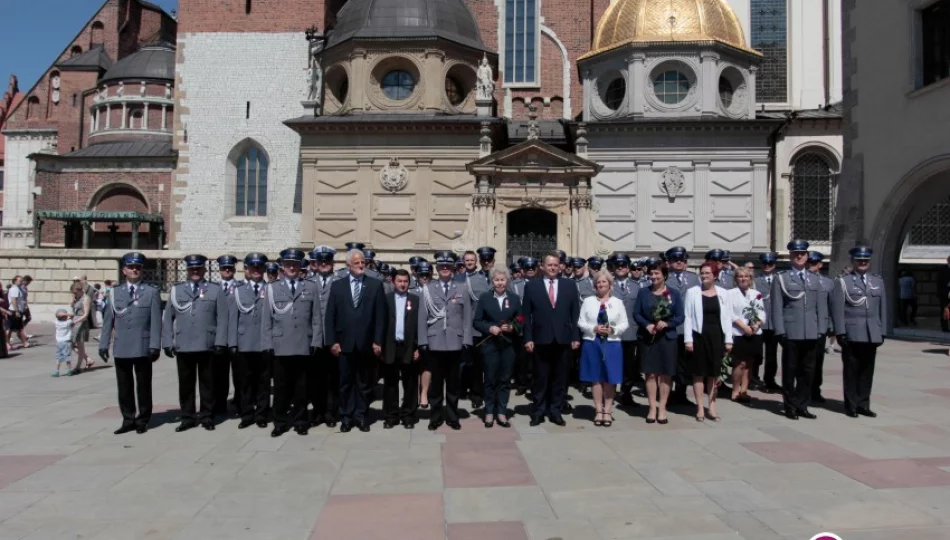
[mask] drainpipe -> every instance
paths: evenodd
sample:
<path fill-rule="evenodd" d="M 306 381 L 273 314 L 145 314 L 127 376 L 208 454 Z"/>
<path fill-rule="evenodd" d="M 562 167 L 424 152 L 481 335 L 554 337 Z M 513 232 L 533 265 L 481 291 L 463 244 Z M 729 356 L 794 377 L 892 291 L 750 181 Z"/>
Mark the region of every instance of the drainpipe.
<path fill-rule="evenodd" d="M 829 0 L 822 0 L 822 19 L 823 41 L 823 52 L 822 56 L 823 64 L 824 106 L 828 106 L 831 100 L 830 77 L 831 62 L 830 55 L 830 41 Z"/>

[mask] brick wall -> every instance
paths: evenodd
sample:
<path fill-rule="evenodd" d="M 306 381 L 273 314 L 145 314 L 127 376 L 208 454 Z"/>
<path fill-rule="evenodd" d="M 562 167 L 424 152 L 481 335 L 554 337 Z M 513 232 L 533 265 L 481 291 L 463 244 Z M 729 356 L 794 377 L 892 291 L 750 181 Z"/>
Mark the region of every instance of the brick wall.
<path fill-rule="evenodd" d="M 181 33 L 218 32 L 302 32 L 314 24 L 322 31 L 326 18 L 324 0 L 210 0 L 187 0 L 180 2 L 178 19 Z M 250 14 L 245 10 L 250 3 Z"/>

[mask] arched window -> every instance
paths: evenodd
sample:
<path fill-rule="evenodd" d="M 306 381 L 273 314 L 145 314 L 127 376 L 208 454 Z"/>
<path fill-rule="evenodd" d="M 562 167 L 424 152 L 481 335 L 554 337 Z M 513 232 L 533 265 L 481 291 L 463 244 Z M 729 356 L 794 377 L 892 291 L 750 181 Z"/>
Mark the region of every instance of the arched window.
<path fill-rule="evenodd" d="M 265 152 L 255 144 L 251 143 L 238 155 L 234 164 L 236 177 L 235 182 L 235 216 L 267 216 L 267 180 L 269 163 Z"/>
<path fill-rule="evenodd" d="M 99 21 L 95 21 L 91 26 L 90 45 L 90 50 L 94 47 L 103 43 L 103 39 L 104 27 L 103 23 Z"/>
<path fill-rule="evenodd" d="M 38 118 L 40 113 L 40 101 L 38 97 L 34 96 L 30 96 L 27 101 L 27 120 L 34 120 Z"/>
<path fill-rule="evenodd" d="M 830 242 L 834 222 L 836 173 L 828 158 L 818 153 L 810 152 L 803 154 L 795 160 L 790 180 L 791 188 L 791 237 L 816 242 Z"/>
<path fill-rule="evenodd" d="M 82 52 L 82 47 L 78 45 L 76 45 L 71 48 L 70 53 L 70 58 L 75 57 L 81 55 L 83 51 Z"/>
<path fill-rule="evenodd" d="M 141 129 L 143 126 L 143 111 L 139 109 L 135 109 L 129 112 L 129 129 Z"/>

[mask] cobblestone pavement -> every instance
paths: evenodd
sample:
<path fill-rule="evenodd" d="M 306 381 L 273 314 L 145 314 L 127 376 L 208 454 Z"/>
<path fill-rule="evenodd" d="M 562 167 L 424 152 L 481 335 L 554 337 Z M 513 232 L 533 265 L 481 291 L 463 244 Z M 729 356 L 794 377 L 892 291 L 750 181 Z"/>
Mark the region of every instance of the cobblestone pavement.
<path fill-rule="evenodd" d="M 214 433 L 198 429 L 176 435 L 176 376 L 174 363 L 164 357 L 155 365 L 155 417 L 148 434 L 112 435 L 120 423 L 112 364 L 75 377 L 51 379 L 54 352 L 48 326 L 37 328 L 39 346 L 0 362 L 0 539 L 249 539 L 574 540 L 668 538 L 703 540 L 806 539 L 827 530 L 847 540 L 950 539 L 950 361 L 944 348 L 931 344 L 888 341 L 879 353 L 873 400 L 878 419 L 850 419 L 842 414 L 840 368 L 836 353 L 826 359 L 825 407 L 814 409 L 819 419 L 790 421 L 779 415 L 778 396 L 759 395 L 750 406 L 721 402 L 721 422 L 696 423 L 689 408 L 675 410 L 667 426 L 644 424 L 645 407 L 617 412 L 613 428 L 593 428 L 590 402 L 574 393 L 575 413 L 566 426 L 528 427 L 524 398 L 512 398 L 517 412 L 512 429 L 485 429 L 474 416 L 465 419 L 461 432 L 391 429 L 376 423 L 370 433 L 343 433 L 320 426 L 304 438 L 291 432 L 275 440 L 257 426 L 238 431 L 236 419 L 225 420 Z"/>

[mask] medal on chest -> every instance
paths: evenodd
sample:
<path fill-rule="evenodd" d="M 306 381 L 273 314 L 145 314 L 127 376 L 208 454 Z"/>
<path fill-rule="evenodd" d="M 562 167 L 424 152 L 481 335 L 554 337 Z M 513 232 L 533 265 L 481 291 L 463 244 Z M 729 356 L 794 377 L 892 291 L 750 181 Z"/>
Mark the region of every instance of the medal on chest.
<path fill-rule="evenodd" d="M 407 312 L 412 310 L 412 305 L 411 300 L 407 299 L 406 302 L 406 310 Z"/>

